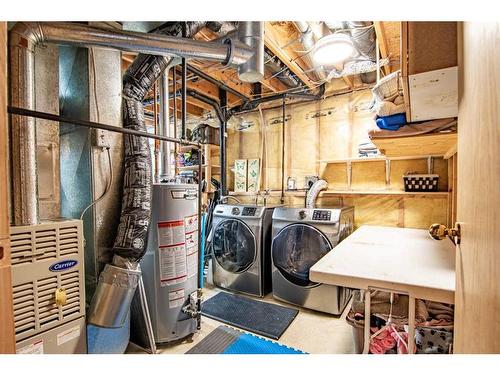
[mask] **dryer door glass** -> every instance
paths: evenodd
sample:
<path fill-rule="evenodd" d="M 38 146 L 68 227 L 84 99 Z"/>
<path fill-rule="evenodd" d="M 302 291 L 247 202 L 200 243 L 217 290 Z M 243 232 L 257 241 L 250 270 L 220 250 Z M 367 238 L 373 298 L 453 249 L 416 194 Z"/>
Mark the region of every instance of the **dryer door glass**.
<path fill-rule="evenodd" d="M 326 237 L 318 230 L 311 226 L 303 224 L 293 224 L 282 229 L 274 239 L 272 246 L 272 254 L 273 264 L 288 281 L 300 286 L 312 286 L 317 284 L 310 281 L 309 276 L 309 270 L 314 264 L 331 250 L 330 244 Z"/>
<path fill-rule="evenodd" d="M 253 263 L 256 257 L 256 249 L 255 238 L 248 226 L 239 220 L 232 219 L 221 222 L 214 231 L 213 244 L 213 254 L 218 264 L 228 272 L 237 273 L 246 271 Z"/>

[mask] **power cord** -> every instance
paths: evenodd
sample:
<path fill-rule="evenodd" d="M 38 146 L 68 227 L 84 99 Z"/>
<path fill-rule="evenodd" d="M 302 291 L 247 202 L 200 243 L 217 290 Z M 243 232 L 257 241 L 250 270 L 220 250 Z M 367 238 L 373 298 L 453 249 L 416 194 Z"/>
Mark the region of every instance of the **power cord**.
<path fill-rule="evenodd" d="M 107 152 L 108 157 L 109 173 L 110 178 L 102 195 L 87 206 L 81 213 L 80 220 L 83 220 L 83 217 L 87 210 L 94 206 L 104 198 L 109 192 L 111 188 L 113 181 L 113 174 L 112 161 L 110 153 L 110 147 L 105 147 Z M 97 94 L 96 75 L 96 67 L 94 53 L 93 48 L 90 48 L 89 53 L 91 59 L 93 74 L 93 90 L 95 105 L 97 121 L 98 123 L 100 116 L 98 102 Z"/>
<path fill-rule="evenodd" d="M 84 209 L 80 217 L 80 220 L 83 220 L 83 217 L 87 210 L 94 206 L 96 204 L 100 201 L 107 195 L 110 190 L 113 180 L 113 173 L 111 157 L 110 152 L 110 148 L 106 148 L 108 157 L 110 178 L 105 190 L 101 196 L 97 199 L 95 200 Z"/>

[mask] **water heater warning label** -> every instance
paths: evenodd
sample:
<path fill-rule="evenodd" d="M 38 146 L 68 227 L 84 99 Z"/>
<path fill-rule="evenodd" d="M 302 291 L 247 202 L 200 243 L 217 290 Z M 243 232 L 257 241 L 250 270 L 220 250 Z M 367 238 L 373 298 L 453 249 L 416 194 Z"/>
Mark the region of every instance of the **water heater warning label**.
<path fill-rule="evenodd" d="M 178 220 L 174 221 L 158 222 L 158 229 L 159 262 L 160 274 L 160 282 L 161 286 L 174 285 L 183 282 L 187 280 L 187 261 L 185 241 L 185 237 L 184 220 Z"/>
<path fill-rule="evenodd" d="M 197 215 L 191 215 L 193 216 L 189 216 L 184 219 L 185 223 L 185 230 L 186 234 L 199 231 L 198 230 L 198 219 Z"/>
<path fill-rule="evenodd" d="M 170 221 L 158 222 L 158 244 L 160 248 L 163 247 L 184 243 L 185 232 L 184 229 L 184 220 L 177 220 L 175 221 Z"/>
<path fill-rule="evenodd" d="M 169 308 L 173 308 L 181 306 L 184 304 L 185 296 L 185 289 L 178 289 L 176 290 L 170 291 L 168 295 L 169 301 Z"/>
<path fill-rule="evenodd" d="M 198 215 L 193 215 L 191 216 L 185 217 L 184 221 L 185 227 L 185 238 L 187 257 L 187 277 L 190 278 L 197 275 L 198 269 Z"/>

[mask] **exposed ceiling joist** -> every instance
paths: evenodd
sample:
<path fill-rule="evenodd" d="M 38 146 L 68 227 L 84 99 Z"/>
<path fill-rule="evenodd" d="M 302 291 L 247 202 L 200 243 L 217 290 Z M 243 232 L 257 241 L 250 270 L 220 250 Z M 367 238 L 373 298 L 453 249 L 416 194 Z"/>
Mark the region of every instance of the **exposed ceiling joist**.
<path fill-rule="evenodd" d="M 377 40 L 378 40 L 379 51 L 376 53 L 380 52 L 380 57 L 383 59 L 389 56 L 388 47 L 385 30 L 383 22 L 377 21 L 373 22 L 374 26 Z M 386 75 L 390 74 L 391 72 L 390 64 L 386 64 L 383 68 Z"/>
<path fill-rule="evenodd" d="M 347 76 L 343 76 L 342 78 L 347 85 L 350 89 L 353 89 L 355 85 L 354 86 L 354 81 L 351 77 Z"/>
<path fill-rule="evenodd" d="M 282 46 L 289 44 L 290 40 L 281 35 L 271 22 L 265 22 L 265 43 L 268 48 L 298 77 L 306 84 L 309 88 L 314 89 L 315 85 L 305 72 L 301 66 L 295 60 L 296 56 L 291 56 Z M 285 37 L 289 38 L 292 36 L 288 34 Z"/>
<path fill-rule="evenodd" d="M 194 99 L 190 100 L 187 101 L 187 106 L 188 114 L 194 115 L 195 116 L 200 117 L 205 113 L 205 109 L 198 105 L 200 104 L 193 104 Z M 169 102 L 170 102 L 169 109 L 170 107 L 170 112 L 172 115 L 174 111 L 173 100 L 172 98 Z M 177 104 L 177 117 L 181 119 L 181 106 Z M 153 104 L 149 104 L 144 106 L 145 110 L 153 111 Z M 159 104 L 157 104 L 157 109 L 159 112 Z"/>

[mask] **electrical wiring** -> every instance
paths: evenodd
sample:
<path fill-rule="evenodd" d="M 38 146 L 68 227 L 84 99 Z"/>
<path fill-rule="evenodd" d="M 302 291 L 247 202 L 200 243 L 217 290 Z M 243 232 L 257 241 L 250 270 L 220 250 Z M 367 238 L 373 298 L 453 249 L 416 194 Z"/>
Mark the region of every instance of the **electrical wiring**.
<path fill-rule="evenodd" d="M 108 157 L 109 171 L 109 173 L 110 177 L 107 185 L 105 190 L 101 196 L 86 207 L 82 212 L 80 216 L 80 220 L 83 220 L 83 217 L 87 210 L 94 206 L 104 198 L 109 192 L 113 182 L 113 173 L 111 157 L 110 152 L 110 148 L 106 148 Z"/>
<path fill-rule="evenodd" d="M 109 147 L 106 147 L 108 157 L 109 173 L 109 180 L 103 193 L 100 197 L 89 204 L 82 212 L 80 216 L 80 220 L 82 220 L 87 210 L 94 206 L 104 198 L 109 192 L 111 188 L 113 181 L 113 172 L 111 155 Z M 97 121 L 98 123 L 100 117 L 98 101 L 97 94 L 96 73 L 96 69 L 95 58 L 93 48 L 89 48 L 89 54 L 91 58 L 91 62 L 93 75 L 93 90 Z"/>

